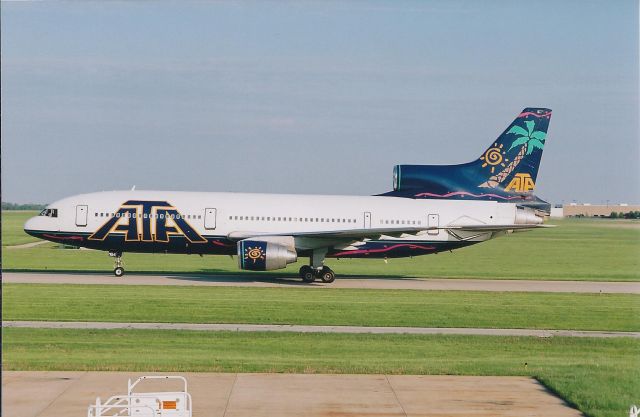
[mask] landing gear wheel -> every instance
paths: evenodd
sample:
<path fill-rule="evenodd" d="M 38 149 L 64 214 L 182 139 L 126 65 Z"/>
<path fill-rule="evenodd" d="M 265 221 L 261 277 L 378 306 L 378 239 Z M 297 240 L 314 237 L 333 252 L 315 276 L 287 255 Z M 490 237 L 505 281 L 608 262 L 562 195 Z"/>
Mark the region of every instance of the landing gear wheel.
<path fill-rule="evenodd" d="M 325 283 L 331 283 L 335 281 L 335 274 L 330 268 L 325 266 L 321 270 L 319 276 L 320 274 L 320 279 Z"/>
<path fill-rule="evenodd" d="M 315 281 L 316 277 L 313 270 L 310 266 L 306 266 L 301 267 L 299 273 L 301 278 L 303 282 L 307 283 L 311 283 Z"/>
<path fill-rule="evenodd" d="M 114 257 L 115 259 L 114 269 L 113 271 L 115 276 L 119 278 L 123 276 L 124 275 L 124 271 L 122 257 L 122 252 L 113 251 L 109 251 L 109 256 Z"/>

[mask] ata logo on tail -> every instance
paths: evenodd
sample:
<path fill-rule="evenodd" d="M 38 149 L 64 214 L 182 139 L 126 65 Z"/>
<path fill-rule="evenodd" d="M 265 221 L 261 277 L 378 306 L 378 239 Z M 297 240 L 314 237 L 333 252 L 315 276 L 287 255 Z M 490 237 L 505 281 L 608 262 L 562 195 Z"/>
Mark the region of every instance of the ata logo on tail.
<path fill-rule="evenodd" d="M 529 173 L 517 173 L 514 177 L 509 183 L 505 189 L 505 191 L 528 192 L 534 189 L 535 184 Z"/>

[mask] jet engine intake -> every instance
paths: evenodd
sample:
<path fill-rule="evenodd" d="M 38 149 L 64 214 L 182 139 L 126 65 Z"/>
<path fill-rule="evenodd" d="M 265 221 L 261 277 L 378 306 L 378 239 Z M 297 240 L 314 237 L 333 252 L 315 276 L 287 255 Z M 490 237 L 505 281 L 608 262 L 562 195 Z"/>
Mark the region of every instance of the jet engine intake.
<path fill-rule="evenodd" d="M 297 253 L 285 246 L 277 243 L 257 240 L 243 240 L 238 242 L 237 246 L 238 252 L 238 261 L 240 269 L 258 271 L 282 269 L 289 264 L 297 261 Z"/>

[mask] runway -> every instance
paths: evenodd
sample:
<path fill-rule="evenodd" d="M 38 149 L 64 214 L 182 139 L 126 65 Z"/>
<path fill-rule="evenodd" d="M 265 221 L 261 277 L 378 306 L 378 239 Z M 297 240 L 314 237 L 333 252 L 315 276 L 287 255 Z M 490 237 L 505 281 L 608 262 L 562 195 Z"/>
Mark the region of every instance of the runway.
<path fill-rule="evenodd" d="M 498 417 L 515 416 L 578 417 L 582 414 L 569 406 L 534 379 L 526 377 L 387 375 L 271 374 L 179 373 L 188 380 L 188 392 L 192 395 L 193 417 L 283 417 L 374 416 L 378 417 L 435 416 L 459 416 Z M 88 405 L 94 404 L 98 396 L 104 401 L 111 396 L 126 394 L 127 381 L 150 373 L 102 372 L 4 372 L 2 377 L 3 399 L 3 412 L 10 416 L 33 417 L 86 416 Z M 149 385 L 155 391 L 178 390 L 178 385 Z"/>
<path fill-rule="evenodd" d="M 640 282 L 553 281 L 461 279 L 412 278 L 356 277 L 338 277 L 334 283 L 326 284 L 319 282 L 305 284 L 293 277 L 279 278 L 269 275 L 214 275 L 180 274 L 155 275 L 131 274 L 119 279 L 107 273 L 29 273 L 3 272 L 2 279 L 4 283 L 76 284 L 125 285 L 167 285 L 190 286 L 216 286 L 320 288 L 379 289 L 470 291 L 517 292 L 596 293 L 615 293 L 640 294 Z"/>
<path fill-rule="evenodd" d="M 125 329 L 152 330 L 226 331 L 245 332 L 283 332 L 306 333 L 345 333 L 368 334 L 401 334 L 424 335 L 459 335 L 504 336 L 560 337 L 580 337 L 603 338 L 625 337 L 640 338 L 640 332 L 596 331 L 533 329 L 471 328 L 442 328 L 343 326 L 297 325 L 272 325 L 250 324 L 212 323 L 126 323 L 104 322 L 67 322 L 45 321 L 3 321 L 2 326 L 6 328 L 36 328 L 59 329 L 98 329 L 102 330 Z"/>

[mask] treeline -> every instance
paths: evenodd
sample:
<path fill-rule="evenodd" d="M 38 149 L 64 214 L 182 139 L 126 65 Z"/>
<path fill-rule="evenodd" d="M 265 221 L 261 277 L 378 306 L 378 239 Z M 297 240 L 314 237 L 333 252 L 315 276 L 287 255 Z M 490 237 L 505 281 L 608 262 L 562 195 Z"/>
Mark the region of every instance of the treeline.
<path fill-rule="evenodd" d="M 46 206 L 46 204 L 19 204 L 7 202 L 2 202 L 1 205 L 1 209 L 4 210 L 39 210 L 37 211 L 43 210 Z"/>
<path fill-rule="evenodd" d="M 640 219 L 640 211 L 632 211 L 627 213 L 619 212 L 612 212 L 610 216 L 610 218 L 615 219 Z"/>

